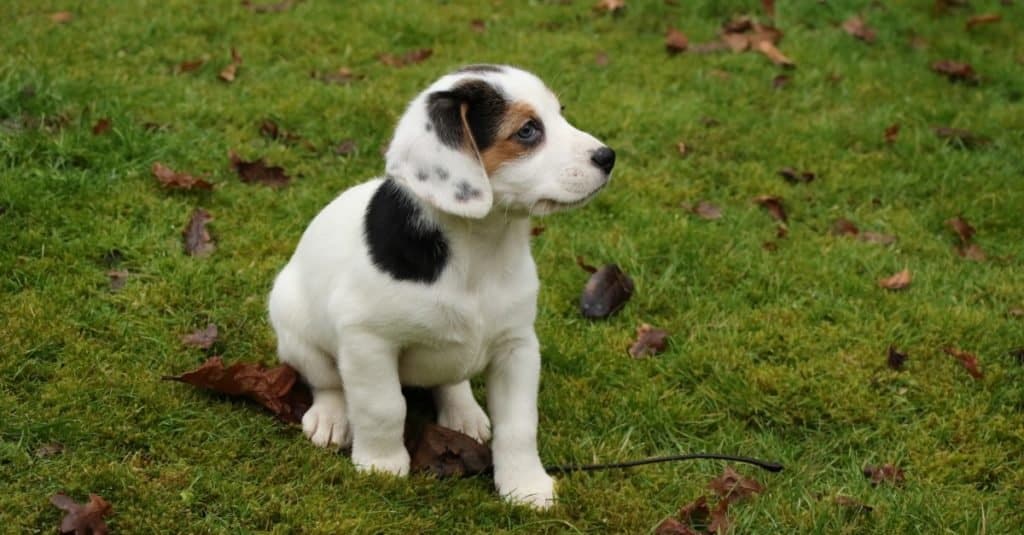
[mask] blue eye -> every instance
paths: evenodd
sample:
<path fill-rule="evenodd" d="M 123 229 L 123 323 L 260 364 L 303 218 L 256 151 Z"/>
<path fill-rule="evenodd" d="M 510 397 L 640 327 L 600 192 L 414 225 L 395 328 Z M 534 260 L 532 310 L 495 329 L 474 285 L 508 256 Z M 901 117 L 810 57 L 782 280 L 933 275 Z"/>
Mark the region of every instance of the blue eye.
<path fill-rule="evenodd" d="M 517 131 L 516 136 L 518 140 L 525 143 L 529 143 L 537 141 L 542 133 L 535 121 L 531 120 L 524 125 Z"/>

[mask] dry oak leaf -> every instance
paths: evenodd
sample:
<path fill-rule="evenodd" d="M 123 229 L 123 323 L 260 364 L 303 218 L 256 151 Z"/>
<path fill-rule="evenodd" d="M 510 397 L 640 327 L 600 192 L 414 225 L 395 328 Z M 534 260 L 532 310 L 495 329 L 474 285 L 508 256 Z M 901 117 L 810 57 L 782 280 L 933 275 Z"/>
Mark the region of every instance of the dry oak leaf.
<path fill-rule="evenodd" d="M 732 502 L 736 502 L 756 494 L 760 494 L 764 491 L 764 487 L 755 480 L 745 477 L 740 474 L 731 466 L 726 466 L 721 476 L 710 481 L 707 487 L 725 500 Z"/>
<path fill-rule="evenodd" d="M 891 144 L 897 140 L 901 127 L 900 123 L 895 123 L 885 128 L 884 134 L 884 142 Z"/>
<path fill-rule="evenodd" d="M 596 11 L 601 11 L 609 13 L 619 13 L 626 8 L 626 4 L 625 0 L 601 0 L 595 4 L 593 8 Z"/>
<path fill-rule="evenodd" d="M 607 264 L 594 271 L 585 286 L 581 294 L 579 304 L 582 315 L 590 319 L 601 319 L 609 317 L 619 311 L 631 297 L 634 291 L 634 284 L 631 278 L 627 275 L 615 264 Z M 593 269 L 593 266 L 580 265 L 586 270 Z"/>
<path fill-rule="evenodd" d="M 243 61 L 240 55 L 233 46 L 231 49 L 231 61 L 225 68 L 221 70 L 218 76 L 222 80 L 226 82 L 232 82 L 235 80 L 238 68 L 240 67 Z"/>
<path fill-rule="evenodd" d="M 88 504 L 78 504 L 70 497 L 61 492 L 51 496 L 49 500 L 56 507 L 66 512 L 58 528 L 60 534 L 89 535 L 106 535 L 109 531 L 104 518 L 112 513 L 112 505 L 97 494 L 90 494 Z"/>
<path fill-rule="evenodd" d="M 213 323 L 209 323 L 207 327 L 182 336 L 181 340 L 184 345 L 189 347 L 201 349 L 209 349 L 216 341 L 218 337 L 218 327 Z"/>
<path fill-rule="evenodd" d="M 191 175 L 177 172 L 159 162 L 154 162 L 152 168 L 152 172 L 155 178 L 165 187 L 172 189 L 190 190 L 195 189 L 208 190 L 212 190 L 213 185 L 204 179 L 195 177 Z"/>
<path fill-rule="evenodd" d="M 213 220 L 212 216 L 209 212 L 202 208 L 196 208 L 193 212 L 186 227 L 183 232 L 185 252 L 189 255 L 195 257 L 205 257 L 212 253 L 216 247 L 206 227 L 209 222 Z"/>
<path fill-rule="evenodd" d="M 686 50 L 688 45 L 688 37 L 675 27 L 670 27 L 667 32 L 665 40 L 665 47 L 668 54 L 674 55 Z"/>
<path fill-rule="evenodd" d="M 429 48 L 423 48 L 409 51 L 401 55 L 396 55 L 389 53 L 382 53 L 377 55 L 380 62 L 388 66 L 395 67 L 404 67 L 409 65 L 421 63 L 427 59 L 433 54 L 433 50 Z"/>
<path fill-rule="evenodd" d="M 890 483 L 897 486 L 901 486 L 905 481 L 904 471 L 896 466 L 888 463 L 880 466 L 867 465 L 863 469 L 864 476 L 870 478 L 873 485 L 877 485 L 883 482 Z"/>
<path fill-rule="evenodd" d="M 755 198 L 754 202 L 769 212 L 774 219 L 786 223 L 788 218 L 780 197 L 768 195 L 763 195 Z"/>
<path fill-rule="evenodd" d="M 237 173 L 243 183 L 259 183 L 270 187 L 277 188 L 286 186 L 292 180 L 281 166 L 268 166 L 263 159 L 258 159 L 254 161 L 243 161 L 238 154 L 233 151 L 229 151 L 229 157 L 232 169 Z"/>
<path fill-rule="evenodd" d="M 101 118 L 94 124 L 91 130 L 93 135 L 102 135 L 110 131 L 112 126 L 112 121 L 108 118 Z"/>
<path fill-rule="evenodd" d="M 281 420 L 288 423 L 299 423 L 312 402 L 311 394 L 294 369 L 284 364 L 269 369 L 260 364 L 239 362 L 226 367 L 219 356 L 214 356 L 205 361 L 200 367 L 179 376 L 166 376 L 162 379 L 181 382 L 230 396 L 247 398 L 257 402 L 269 410 Z"/>
<path fill-rule="evenodd" d="M 634 358 L 642 358 L 655 355 L 664 351 L 667 345 L 668 332 L 664 330 L 653 327 L 646 323 L 642 323 L 637 329 L 637 338 L 628 350 L 629 354 Z"/>
<path fill-rule="evenodd" d="M 682 521 L 691 526 L 707 526 L 710 519 L 710 511 L 707 504 L 707 497 L 702 495 L 695 500 L 682 506 L 678 512 L 678 516 Z"/>
<path fill-rule="evenodd" d="M 1002 18 L 1001 14 L 997 13 L 987 13 L 972 16 L 967 21 L 965 26 L 966 30 L 970 30 L 978 26 L 992 23 L 1000 21 Z"/>
<path fill-rule="evenodd" d="M 859 15 L 855 15 L 842 23 L 842 28 L 848 34 L 868 43 L 874 43 L 876 39 L 876 32 L 866 24 L 866 23 Z"/>
<path fill-rule="evenodd" d="M 965 62 L 960 62 L 952 60 L 941 60 L 932 63 L 931 68 L 934 72 L 944 75 L 952 82 L 960 82 L 977 83 L 979 80 L 978 76 L 971 65 Z"/>
<path fill-rule="evenodd" d="M 900 371 L 904 369 L 905 363 L 908 358 L 908 355 L 897 350 L 895 346 L 890 346 L 888 350 L 887 359 L 887 363 L 890 368 L 897 371 Z"/>
<path fill-rule="evenodd" d="M 52 22 L 60 24 L 64 24 L 70 22 L 74 19 L 74 15 L 68 11 L 61 11 L 52 13 L 49 17 Z"/>
<path fill-rule="evenodd" d="M 912 278 L 911 272 L 906 268 L 901 271 L 889 277 L 878 280 L 878 283 L 880 287 L 890 290 L 900 290 L 905 288 L 910 285 Z"/>
<path fill-rule="evenodd" d="M 463 477 L 485 473 L 492 468 L 492 457 L 489 447 L 460 432 L 429 423 L 424 426 L 422 433 L 410 449 L 411 464 L 410 471 L 415 472 L 429 473 L 439 478 Z"/>
<path fill-rule="evenodd" d="M 983 373 L 980 367 L 978 359 L 974 354 L 952 347 L 944 348 L 944 352 L 957 359 L 974 379 L 979 379 L 983 378 Z"/>

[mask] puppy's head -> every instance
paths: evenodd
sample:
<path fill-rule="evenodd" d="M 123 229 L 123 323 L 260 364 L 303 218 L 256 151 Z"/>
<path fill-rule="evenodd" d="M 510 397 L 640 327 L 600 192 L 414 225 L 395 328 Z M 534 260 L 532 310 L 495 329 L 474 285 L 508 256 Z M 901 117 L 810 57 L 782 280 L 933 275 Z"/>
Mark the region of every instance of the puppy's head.
<path fill-rule="evenodd" d="M 474 65 L 442 77 L 414 99 L 400 120 L 386 156 L 388 177 L 404 182 L 424 202 L 444 212 L 471 218 L 482 218 L 494 210 L 541 215 L 583 204 L 591 198 L 609 181 L 616 153 L 592 136 L 573 127 L 561 114 L 561 106 L 556 96 L 536 76 L 514 67 L 493 65 Z"/>

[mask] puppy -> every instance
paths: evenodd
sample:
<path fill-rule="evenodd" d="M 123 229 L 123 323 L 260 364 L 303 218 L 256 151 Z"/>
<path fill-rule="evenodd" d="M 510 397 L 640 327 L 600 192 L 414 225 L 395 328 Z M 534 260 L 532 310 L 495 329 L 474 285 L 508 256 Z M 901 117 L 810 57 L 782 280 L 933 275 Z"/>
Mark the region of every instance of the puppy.
<path fill-rule="evenodd" d="M 493 437 L 494 480 L 499 494 L 514 502 L 545 508 L 554 500 L 554 484 L 539 460 L 536 442 L 540 353 L 534 325 L 539 281 L 530 250 L 530 217 L 583 205 L 608 183 L 616 154 L 594 137 L 573 127 L 562 115 L 558 97 L 536 76 L 511 66 L 472 65 L 442 77 L 413 100 L 399 122 L 386 155 L 386 176 L 347 189 L 311 221 L 292 258 L 276 278 L 269 300 L 269 318 L 277 335 L 279 359 L 297 369 L 313 391 L 314 403 L 302 420 L 303 431 L 316 446 L 350 447 L 357 469 L 405 475 L 411 462 L 402 440 L 406 411 L 401 385 L 431 387 L 438 407 L 438 423 L 485 442 Z M 485 371 L 490 420 L 474 398 L 469 378 Z"/>

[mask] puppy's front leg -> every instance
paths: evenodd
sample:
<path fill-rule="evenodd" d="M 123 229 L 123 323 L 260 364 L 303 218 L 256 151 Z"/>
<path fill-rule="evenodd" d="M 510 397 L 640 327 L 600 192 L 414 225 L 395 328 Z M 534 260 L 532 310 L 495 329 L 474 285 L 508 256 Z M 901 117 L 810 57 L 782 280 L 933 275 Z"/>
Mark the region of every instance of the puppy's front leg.
<path fill-rule="evenodd" d="M 398 348 L 386 340 L 368 333 L 347 332 L 342 335 L 342 342 L 339 351 L 339 366 L 348 404 L 349 419 L 353 435 L 352 460 L 358 470 L 365 471 L 377 471 L 403 476 L 409 472 L 410 458 L 403 442 L 403 431 L 406 412 L 405 400 L 401 392 L 398 363 Z"/>
<path fill-rule="evenodd" d="M 543 509 L 552 505 L 554 500 L 554 481 L 545 471 L 539 458 L 536 441 L 538 420 L 537 403 L 540 367 L 539 343 L 534 332 L 530 330 L 518 338 L 507 341 L 496 349 L 493 359 L 488 369 L 488 382 L 487 386 L 488 402 L 493 428 L 492 450 L 493 454 L 495 483 L 499 494 L 511 501 Z"/>

